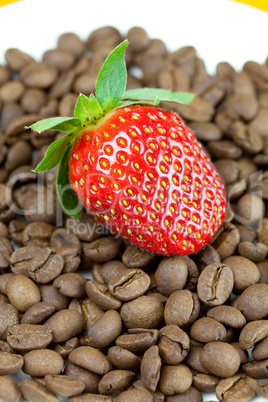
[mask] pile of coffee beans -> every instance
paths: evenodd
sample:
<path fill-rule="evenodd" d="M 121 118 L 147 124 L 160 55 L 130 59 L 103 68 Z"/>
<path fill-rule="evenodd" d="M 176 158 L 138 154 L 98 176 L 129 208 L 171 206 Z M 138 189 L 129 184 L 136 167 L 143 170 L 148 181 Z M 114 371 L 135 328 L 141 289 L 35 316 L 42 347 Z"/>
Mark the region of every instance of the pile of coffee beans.
<path fill-rule="evenodd" d="M 108 26 L 95 30 L 83 41 L 75 33 L 65 33 L 58 38 L 57 47 L 45 52 L 40 62 L 18 49 L 8 49 L 5 54 L 6 64 L 0 66 L 0 400 L 10 402 L 24 400 L 35 401 L 59 401 L 59 397 L 69 398 L 69 402 L 94 401 L 143 402 L 156 401 L 201 402 L 205 392 L 214 392 L 219 401 L 250 401 L 256 394 L 268 398 L 268 213 L 268 63 L 246 62 L 241 71 L 236 71 L 228 62 L 220 62 L 213 76 L 209 74 L 194 48 L 190 46 L 170 52 L 163 41 L 149 38 L 145 30 L 134 26 L 124 36 L 116 28 Z M 125 56 L 129 73 L 128 88 L 159 87 L 177 91 L 191 91 L 197 94 L 191 105 L 162 104 L 162 108 L 171 108 L 182 116 L 207 151 L 224 180 L 228 197 L 228 212 L 223 226 L 213 241 L 196 254 L 185 257 L 166 257 L 146 252 L 111 234 L 84 211 L 79 222 L 65 215 L 58 203 L 55 188 L 56 170 L 38 175 L 31 172 L 44 155 L 49 144 L 64 134 L 51 130 L 40 135 L 24 128 L 40 119 L 57 115 L 72 116 L 78 93 L 90 94 L 94 89 L 97 74 L 106 56 L 126 37 L 130 40 Z M 19 385 L 11 376 L 21 371 L 25 374 Z"/>

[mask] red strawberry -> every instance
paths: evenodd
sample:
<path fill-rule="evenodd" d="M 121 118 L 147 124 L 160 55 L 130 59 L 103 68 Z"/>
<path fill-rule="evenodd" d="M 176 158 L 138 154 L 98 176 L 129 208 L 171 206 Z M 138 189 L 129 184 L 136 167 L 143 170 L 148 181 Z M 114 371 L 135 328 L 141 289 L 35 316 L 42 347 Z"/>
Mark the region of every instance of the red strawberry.
<path fill-rule="evenodd" d="M 109 227 L 112 232 L 149 251 L 165 255 L 185 255 L 197 251 L 212 239 L 222 223 L 226 212 L 226 202 L 224 185 L 215 168 L 197 141 L 194 134 L 184 123 L 178 115 L 151 105 L 134 105 L 138 92 L 146 101 L 161 98 L 165 100 L 178 101 L 177 95 L 169 91 L 152 89 L 125 91 L 125 80 L 121 89 L 116 79 L 122 75 L 122 57 L 126 44 L 126 40 L 111 53 L 100 72 L 96 85 L 96 99 L 92 94 L 88 99 L 81 94 L 78 100 L 74 118 L 58 118 L 45 120 L 35 124 L 33 128 L 39 131 L 50 128 L 71 132 L 52 144 L 36 171 L 46 170 L 61 162 L 58 175 L 58 191 L 63 208 L 70 210 L 75 207 L 76 194 L 81 202 L 100 222 Z M 64 192 L 60 189 L 70 181 L 74 192 Z M 111 64 L 120 71 L 113 77 L 113 70 L 109 70 Z M 127 101 L 121 102 L 122 95 Z"/>

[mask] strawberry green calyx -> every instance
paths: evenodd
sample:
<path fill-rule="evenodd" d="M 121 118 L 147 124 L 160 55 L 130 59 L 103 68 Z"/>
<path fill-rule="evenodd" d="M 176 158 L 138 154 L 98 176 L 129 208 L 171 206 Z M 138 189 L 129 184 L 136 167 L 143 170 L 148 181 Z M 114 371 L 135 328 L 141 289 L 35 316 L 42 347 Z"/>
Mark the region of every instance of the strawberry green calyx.
<path fill-rule="evenodd" d="M 142 88 L 126 90 L 127 76 L 127 71 L 125 61 L 125 50 L 128 44 L 127 39 L 121 43 L 109 54 L 102 67 L 97 78 L 95 92 L 88 97 L 82 94 L 78 96 L 76 105 L 74 111 L 74 117 L 54 117 L 41 120 L 26 128 L 29 128 L 40 133 L 46 130 L 57 130 L 66 133 L 65 135 L 51 144 L 48 148 L 44 158 L 39 164 L 34 171 L 41 172 L 49 170 L 59 165 L 57 177 L 57 191 L 60 203 L 67 214 L 78 219 L 82 207 L 75 192 L 72 188 L 69 180 L 68 167 L 68 160 L 71 154 L 73 146 L 78 135 L 88 127 L 96 125 L 100 119 L 112 110 L 130 105 L 140 104 L 149 105 L 158 105 L 160 101 L 166 101 L 189 104 L 194 98 L 194 94 L 183 92 L 173 92 L 168 90 L 156 88 Z"/>

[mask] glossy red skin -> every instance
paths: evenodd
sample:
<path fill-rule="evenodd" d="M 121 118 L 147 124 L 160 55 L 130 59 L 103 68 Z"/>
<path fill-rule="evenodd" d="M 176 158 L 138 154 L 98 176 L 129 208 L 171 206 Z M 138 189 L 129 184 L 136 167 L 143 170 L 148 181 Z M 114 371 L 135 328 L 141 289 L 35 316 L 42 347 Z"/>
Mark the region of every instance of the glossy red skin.
<path fill-rule="evenodd" d="M 107 226 L 114 233 L 124 237 L 132 243 L 151 252 L 167 255 L 186 255 L 198 251 L 202 246 L 210 241 L 222 224 L 226 211 L 226 199 L 224 185 L 214 166 L 200 147 L 193 133 L 178 115 L 172 112 L 165 112 L 153 106 L 132 106 L 114 110 L 96 127 L 91 125 L 77 138 L 69 161 L 69 179 L 82 204 L 95 216 L 98 221 Z"/>

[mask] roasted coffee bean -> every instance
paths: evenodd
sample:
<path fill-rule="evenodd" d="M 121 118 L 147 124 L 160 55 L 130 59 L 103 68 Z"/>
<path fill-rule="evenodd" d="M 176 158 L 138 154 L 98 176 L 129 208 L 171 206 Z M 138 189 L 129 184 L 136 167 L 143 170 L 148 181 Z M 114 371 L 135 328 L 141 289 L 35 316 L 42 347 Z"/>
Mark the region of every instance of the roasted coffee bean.
<path fill-rule="evenodd" d="M 23 355 L 15 354 L 2 351 L 0 353 L 0 374 L 1 376 L 5 375 L 9 375 L 17 373 L 22 367 L 24 363 Z"/>
<path fill-rule="evenodd" d="M 256 379 L 264 379 L 268 378 L 268 359 L 264 359 L 259 361 L 253 360 L 252 360 L 245 364 L 242 364 L 241 367 L 242 371 L 248 375 L 249 376 Z"/>
<path fill-rule="evenodd" d="M 2 222 L 0 222 L 0 236 L 4 237 L 8 237 L 9 233 L 9 230 L 7 226 Z"/>
<path fill-rule="evenodd" d="M 97 374 L 103 375 L 111 370 L 112 366 L 110 360 L 99 350 L 89 346 L 80 346 L 70 353 L 69 358 L 70 361 L 78 366 L 91 371 Z"/>
<path fill-rule="evenodd" d="M 85 384 L 80 380 L 76 379 L 72 379 L 72 378 L 65 375 L 46 375 L 45 378 L 45 385 L 48 390 L 54 394 L 64 397 L 70 397 L 72 396 L 81 394 L 84 390 L 85 388 Z"/>
<path fill-rule="evenodd" d="M 64 370 L 64 374 L 73 379 L 80 380 L 82 380 L 85 385 L 84 392 L 88 392 L 97 393 L 98 391 L 98 384 L 100 380 L 100 375 L 99 375 L 79 366 L 75 364 L 71 363 L 66 366 Z"/>
<path fill-rule="evenodd" d="M 25 228 L 22 233 L 22 242 L 24 246 L 49 247 L 50 243 L 50 238 L 53 232 L 54 228 L 53 226 L 47 223 L 41 222 L 33 222 L 28 225 Z"/>
<path fill-rule="evenodd" d="M 158 330 L 154 329 L 149 329 L 136 328 L 132 329 L 128 329 L 128 333 L 123 334 L 118 337 L 115 341 L 116 345 L 120 347 L 124 348 L 133 353 L 141 353 L 145 351 L 150 347 L 156 343 L 158 338 Z"/>
<path fill-rule="evenodd" d="M 19 402 L 22 400 L 22 396 L 21 391 L 19 386 L 16 382 L 9 378 L 8 377 L 0 376 L 0 396 L 1 400 L 8 402 Z"/>
<path fill-rule="evenodd" d="M 128 301 L 136 298 L 144 294 L 148 289 L 150 285 L 150 277 L 145 272 L 140 269 L 128 269 L 121 272 L 109 281 L 108 288 L 111 294 L 116 298 L 122 301 Z"/>
<path fill-rule="evenodd" d="M 24 397 L 29 401 L 37 401 L 37 400 L 41 402 L 55 402 L 59 401 L 59 398 L 53 394 L 49 392 L 47 388 L 41 384 L 40 384 L 35 381 L 30 380 L 26 378 L 23 378 L 21 382 L 21 390 L 23 394 Z"/>
<path fill-rule="evenodd" d="M 134 245 L 128 245 L 124 252 L 122 256 L 122 260 L 125 265 L 129 268 L 143 268 L 147 267 L 150 263 L 154 261 L 156 257 L 155 255 L 144 250 Z"/>
<path fill-rule="evenodd" d="M 246 320 L 244 316 L 237 308 L 231 306 L 225 305 L 221 305 L 223 306 L 217 306 L 210 309 L 207 313 L 207 317 L 213 318 L 223 324 L 233 328 L 243 328 L 246 324 Z"/>
<path fill-rule="evenodd" d="M 86 285 L 85 286 L 86 292 L 89 298 L 102 309 L 105 310 L 109 310 L 114 309 L 116 310 L 120 308 L 122 304 L 121 301 L 111 295 L 107 288 L 105 286 L 94 281 L 87 281 Z"/>
<path fill-rule="evenodd" d="M 160 329 L 159 334 L 159 339 L 158 344 L 160 356 L 164 360 L 166 364 L 178 364 L 184 360 L 188 353 L 190 348 L 190 341 L 187 333 L 182 330 L 176 325 L 168 325 Z"/>
<path fill-rule="evenodd" d="M 221 323 L 214 319 L 209 317 L 202 317 L 195 321 L 192 325 L 190 329 L 190 334 L 192 338 L 199 342 L 204 343 L 216 341 L 223 341 L 226 335 L 226 331 L 225 327 Z"/>
<path fill-rule="evenodd" d="M 217 170 L 221 176 L 224 181 L 225 185 L 227 185 L 233 183 L 237 180 L 239 176 L 240 170 L 238 162 L 234 160 L 224 159 L 217 159 L 214 164 Z"/>
<path fill-rule="evenodd" d="M 159 385 L 160 390 L 166 395 L 173 395 L 177 393 L 182 393 L 188 390 L 192 384 L 192 374 L 190 370 L 186 365 L 182 364 L 177 364 L 179 365 L 171 366 L 166 365 L 162 368 L 160 376 Z"/>
<path fill-rule="evenodd" d="M 220 401 L 249 401 L 255 396 L 258 384 L 256 380 L 244 374 L 237 374 L 226 379 L 222 379 L 218 384 L 216 388 L 216 395 Z"/>
<path fill-rule="evenodd" d="M 210 374 L 206 374 L 195 372 L 193 374 L 193 386 L 202 392 L 214 392 L 216 387 L 220 380 L 220 378 L 214 375 Z"/>
<path fill-rule="evenodd" d="M 255 320 L 257 321 L 248 322 L 242 330 L 239 337 L 239 344 L 240 346 L 243 350 L 248 349 L 254 346 L 255 346 L 255 344 L 268 336 L 268 325 L 266 320 Z"/>
<path fill-rule="evenodd" d="M 5 58 L 7 63 L 11 70 L 15 72 L 19 72 L 26 64 L 34 62 L 34 59 L 28 54 L 18 49 L 14 48 L 9 48 L 5 53 Z"/>
<path fill-rule="evenodd" d="M 194 132 L 196 136 L 199 141 L 208 141 L 219 140 L 222 138 L 222 134 L 220 130 L 216 124 L 208 122 L 191 122 L 189 126 Z"/>
<path fill-rule="evenodd" d="M 258 385 L 257 383 L 257 387 L 256 391 L 257 395 L 262 396 L 260 397 L 267 398 L 268 396 L 268 380 L 263 380 L 265 381 L 261 381 Z"/>
<path fill-rule="evenodd" d="M 0 237 L 0 269 L 5 269 L 9 267 L 10 263 L 10 258 L 13 251 L 13 247 L 7 237 L 1 236 Z"/>
<path fill-rule="evenodd" d="M 118 346 L 113 346 L 109 348 L 108 353 L 108 357 L 111 361 L 112 365 L 118 369 L 127 370 L 138 371 L 140 367 L 141 361 L 140 357 L 136 356 L 135 354 L 124 348 L 122 348 Z"/>
<path fill-rule="evenodd" d="M 112 237 L 113 236 L 109 236 L 105 237 L 101 237 L 101 238 L 91 242 L 84 249 L 84 251 L 85 255 L 95 261 L 100 262 L 105 262 L 116 257 L 120 250 L 121 244 L 121 239 Z"/>
<path fill-rule="evenodd" d="M 62 309 L 54 314 L 46 321 L 44 325 L 52 330 L 53 336 L 53 342 L 63 342 L 75 336 L 84 330 L 85 324 L 82 315 L 77 312 L 73 310 L 67 309 Z"/>
<path fill-rule="evenodd" d="M 202 402 L 203 400 L 202 394 L 195 388 L 192 385 L 188 390 L 184 392 L 179 394 L 175 394 L 172 396 L 167 396 L 165 399 L 166 402 Z"/>
<path fill-rule="evenodd" d="M 120 315 L 117 311 L 113 310 L 107 311 L 93 324 L 87 328 L 86 340 L 86 344 L 98 348 L 103 348 L 111 344 L 119 335 L 121 331 L 122 327 L 122 321 Z"/>
<path fill-rule="evenodd" d="M 123 304 L 120 310 L 120 314 L 124 325 L 127 328 L 144 328 L 148 329 L 153 328 L 157 328 L 163 320 L 164 312 L 164 308 L 162 303 L 156 298 L 149 296 L 141 296 L 133 300 L 127 302 Z"/>
<path fill-rule="evenodd" d="M 19 324 L 13 326 L 8 329 L 6 339 L 10 346 L 15 350 L 24 352 L 32 350 L 44 348 L 51 343 L 53 337 L 51 329 L 42 325 L 23 324 Z"/>
<path fill-rule="evenodd" d="M 156 391 L 152 392 L 151 390 L 150 394 L 153 398 L 153 400 L 160 402 L 164 402 L 165 398 L 165 396 L 157 387 Z M 148 391 L 145 386 L 142 380 L 137 380 L 133 382 L 129 388 L 129 390 L 133 390 L 131 389 L 138 390 L 144 390 Z"/>
<path fill-rule="evenodd" d="M 108 284 L 110 280 L 127 268 L 127 266 L 122 262 L 118 260 L 112 260 L 103 264 L 100 268 L 100 274 L 104 282 L 104 283 Z"/>
<path fill-rule="evenodd" d="M 268 314 L 267 309 L 267 302 L 266 302 L 268 295 L 268 284 L 254 284 L 245 289 L 238 300 L 237 307 L 244 315 L 248 321 L 258 320 L 264 318 Z"/>
<path fill-rule="evenodd" d="M 12 304 L 14 306 L 21 312 L 25 312 L 29 308 L 35 304 L 41 301 L 41 297 L 40 292 L 37 286 L 31 279 L 26 277 L 22 275 L 15 275 L 10 278 L 7 284 L 6 289 L 7 294 L 8 298 Z"/>
<path fill-rule="evenodd" d="M 265 259 L 265 258 L 267 254 L 268 250 L 267 246 L 261 243 L 254 243 L 250 242 L 246 241 L 248 242 L 241 242 L 238 247 L 238 252 L 241 256 L 245 257 L 254 262 L 259 262 Z"/>
<path fill-rule="evenodd" d="M 4 340 L 6 340 L 7 333 L 10 327 L 14 325 L 19 324 L 19 313 L 17 309 L 12 305 L 8 303 L 3 303 L 2 305 L 1 303 L 0 316 L 0 338 Z"/>
<path fill-rule="evenodd" d="M 18 220 L 11 220 L 9 223 L 8 227 L 11 239 L 18 245 L 22 245 L 22 233 L 26 226 L 26 224 L 24 221 Z"/>
<path fill-rule="evenodd" d="M 225 264 L 232 270 L 234 278 L 234 287 L 236 291 L 240 293 L 250 286 L 258 282 L 260 278 L 260 273 L 256 264 L 247 258 L 240 256 L 231 256 L 223 260 L 224 265 Z"/>
<path fill-rule="evenodd" d="M 52 285 L 41 285 L 40 288 L 41 297 L 43 302 L 46 302 L 55 306 L 56 311 L 62 310 L 67 308 L 69 304 L 69 298 L 61 294 L 57 288 Z"/>
<path fill-rule="evenodd" d="M 200 300 L 209 306 L 214 306 L 223 304 L 227 300 L 231 293 L 234 285 L 234 276 L 232 270 L 226 265 L 219 263 L 218 264 L 212 263 L 207 266 L 201 273 L 198 280 L 197 289 L 197 293 Z"/>
<path fill-rule="evenodd" d="M 240 241 L 240 234 L 238 230 L 234 224 L 230 223 L 224 223 L 223 226 L 223 230 L 212 244 L 220 256 L 220 257 L 222 261 L 226 258 L 232 255 L 235 251 Z"/>
<path fill-rule="evenodd" d="M 167 325 L 171 324 L 175 324 L 182 328 L 184 328 L 190 325 L 198 318 L 200 311 L 200 302 L 198 296 L 194 293 L 188 290 L 180 290 L 172 293 L 169 297 L 166 303 L 164 311 L 164 318 Z"/>
<path fill-rule="evenodd" d="M 141 378 L 147 390 L 154 392 L 156 390 L 160 377 L 160 373 L 162 362 L 161 364 L 161 359 L 159 353 L 159 349 L 157 345 L 153 345 L 145 352 L 142 359 L 140 368 Z"/>
<path fill-rule="evenodd" d="M 120 394 L 116 399 L 119 402 L 126 402 L 130 401 L 135 402 L 153 402 L 154 400 L 153 395 L 148 391 L 144 389 L 143 390 L 137 389 L 128 389 Z"/>
<path fill-rule="evenodd" d="M 168 258 L 164 258 L 161 262 L 155 272 L 156 289 L 162 294 L 166 296 L 170 296 L 174 291 L 183 289 L 186 283 L 188 275 L 188 271 L 186 262 L 179 257 L 172 257 Z"/>
<path fill-rule="evenodd" d="M 240 358 L 239 354 L 235 348 L 231 345 L 225 342 L 221 342 L 209 342 L 204 346 L 200 355 L 200 359 L 203 365 L 213 374 L 220 377 L 230 377 L 235 374 L 238 370 L 240 366 Z"/>
<path fill-rule="evenodd" d="M 85 296 L 85 286 L 87 281 L 82 275 L 75 273 L 66 273 L 57 277 L 53 282 L 53 286 L 54 286 L 59 289 L 59 292 L 64 295 L 68 297 L 75 297 L 79 298 Z"/>
<path fill-rule="evenodd" d="M 104 375 L 101 379 L 98 386 L 99 393 L 107 395 L 116 395 L 124 390 L 128 387 L 130 383 L 133 379 L 135 375 L 135 373 L 131 371 L 127 370 L 112 370 L 105 374 Z"/>
<path fill-rule="evenodd" d="M 63 367 L 64 363 L 63 359 L 59 354 L 52 350 L 46 349 L 37 349 L 39 350 L 34 350 L 27 352 L 24 356 L 24 365 L 22 369 L 24 373 L 33 376 L 40 377 L 44 376 L 48 374 L 55 375 L 60 373 Z"/>
<path fill-rule="evenodd" d="M 78 238 L 74 233 L 70 233 L 66 230 L 62 228 L 60 228 L 55 230 L 51 236 L 50 242 L 50 246 L 55 249 L 62 247 L 68 246 L 75 245 L 81 249 L 81 245 L 79 240 Z"/>

